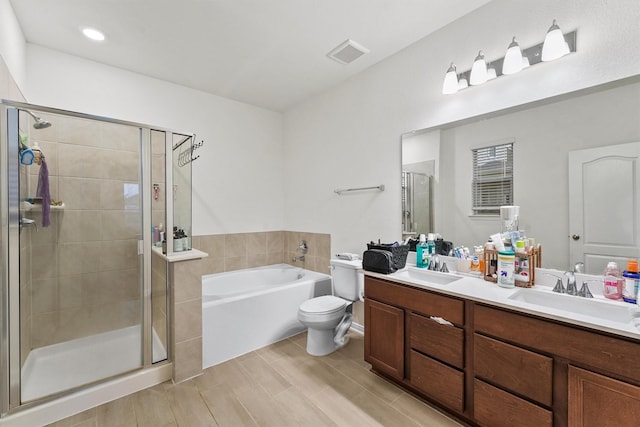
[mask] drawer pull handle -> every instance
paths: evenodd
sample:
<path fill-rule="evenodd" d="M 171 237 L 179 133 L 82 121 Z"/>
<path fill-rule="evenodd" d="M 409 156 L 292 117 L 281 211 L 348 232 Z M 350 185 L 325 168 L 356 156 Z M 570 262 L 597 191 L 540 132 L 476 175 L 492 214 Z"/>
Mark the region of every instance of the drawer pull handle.
<path fill-rule="evenodd" d="M 430 319 L 442 325 L 454 326 L 453 323 L 450 322 L 442 318 L 443 317 L 430 316 Z"/>

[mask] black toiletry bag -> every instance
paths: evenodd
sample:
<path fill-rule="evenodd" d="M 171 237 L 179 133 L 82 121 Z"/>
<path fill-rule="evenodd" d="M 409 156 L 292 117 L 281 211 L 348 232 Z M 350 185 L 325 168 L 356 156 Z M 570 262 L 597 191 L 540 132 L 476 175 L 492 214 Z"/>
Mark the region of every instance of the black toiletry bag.
<path fill-rule="evenodd" d="M 389 274 L 397 271 L 396 263 L 394 262 L 393 255 L 390 251 L 378 249 L 370 249 L 365 251 L 364 250 L 362 263 L 364 271 L 365 270 L 385 274 Z"/>

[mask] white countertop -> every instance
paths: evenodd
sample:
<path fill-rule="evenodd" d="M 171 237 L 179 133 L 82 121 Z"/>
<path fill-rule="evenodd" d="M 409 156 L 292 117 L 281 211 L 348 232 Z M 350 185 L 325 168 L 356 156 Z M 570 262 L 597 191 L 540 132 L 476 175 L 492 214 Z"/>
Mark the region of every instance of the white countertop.
<path fill-rule="evenodd" d="M 449 295 L 546 318 L 640 340 L 640 309 L 637 305 L 605 298 L 597 288 L 598 283 L 590 283 L 590 288 L 594 296 L 593 300 L 580 297 L 553 293 L 552 289 L 556 279 L 552 277 L 546 278 L 544 273 L 551 270 L 536 270 L 536 285 L 531 288 L 503 288 L 492 282 L 486 281 L 479 277 L 454 273 L 440 273 L 444 274 L 454 274 L 462 278 L 448 284 L 438 284 L 408 276 L 407 271 L 416 267 L 409 265 L 404 269 L 392 274 L 381 274 L 365 270 L 365 275 L 438 292 Z M 629 310 L 629 319 L 636 318 L 625 323 L 577 313 L 571 311 L 534 304 L 509 298 L 518 292 L 525 293 L 527 292 L 541 294 L 543 299 L 545 293 L 553 294 L 549 298 L 562 298 L 586 300 L 586 304 L 591 304 L 595 301 L 599 304 L 614 305 L 616 310 Z M 576 281 L 579 290 L 582 283 L 582 278 L 578 276 Z"/>

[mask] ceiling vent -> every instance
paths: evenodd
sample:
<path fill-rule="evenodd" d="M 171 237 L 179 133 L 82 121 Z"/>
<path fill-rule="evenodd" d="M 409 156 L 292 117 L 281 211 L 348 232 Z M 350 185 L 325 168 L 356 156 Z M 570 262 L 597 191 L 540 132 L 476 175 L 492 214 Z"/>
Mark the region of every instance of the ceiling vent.
<path fill-rule="evenodd" d="M 327 54 L 328 57 L 342 64 L 349 64 L 357 59 L 361 56 L 369 52 L 370 51 L 352 40 L 348 39 L 335 48 Z"/>

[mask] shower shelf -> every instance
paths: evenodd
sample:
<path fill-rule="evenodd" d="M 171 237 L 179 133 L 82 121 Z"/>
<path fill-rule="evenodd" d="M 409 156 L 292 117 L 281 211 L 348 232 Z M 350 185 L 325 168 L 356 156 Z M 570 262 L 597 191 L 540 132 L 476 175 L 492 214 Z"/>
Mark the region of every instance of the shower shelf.
<path fill-rule="evenodd" d="M 34 204 L 23 200 L 22 204 L 23 210 L 26 211 L 37 210 L 41 210 L 42 205 L 40 204 Z M 53 211 L 64 210 L 65 208 L 65 204 L 63 203 L 60 205 L 50 205 L 50 210 Z"/>

